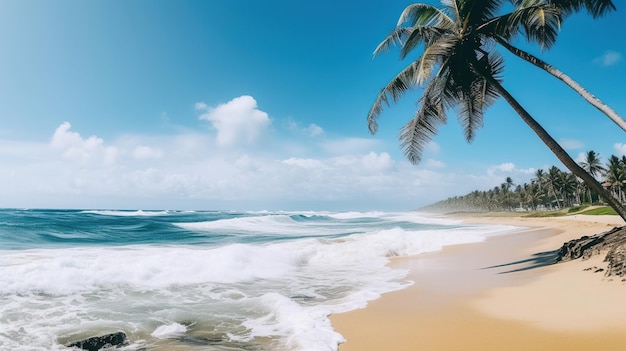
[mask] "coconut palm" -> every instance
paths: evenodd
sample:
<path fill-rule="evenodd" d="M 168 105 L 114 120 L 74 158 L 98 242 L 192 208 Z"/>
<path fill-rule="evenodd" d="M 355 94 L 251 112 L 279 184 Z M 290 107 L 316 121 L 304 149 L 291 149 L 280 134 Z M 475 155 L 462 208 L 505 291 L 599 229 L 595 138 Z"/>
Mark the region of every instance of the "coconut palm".
<path fill-rule="evenodd" d="M 601 159 L 599 154 L 592 150 L 585 152 L 585 157 L 583 161 L 580 162 L 581 167 L 587 171 L 590 174 L 595 177 L 596 177 L 606 171 L 606 168 L 602 164 Z"/>
<path fill-rule="evenodd" d="M 599 154 L 592 150 L 591 150 L 585 153 L 585 159 L 579 163 L 581 167 L 595 178 L 602 173 L 606 172 L 606 168 L 604 168 L 601 162 L 601 159 Z M 591 189 L 587 186 L 587 190 L 590 203 L 593 204 L 593 201 Z"/>
<path fill-rule="evenodd" d="M 516 47 L 510 43 L 512 38 L 521 31 L 529 40 L 537 42 L 543 48 L 548 48 L 553 45 L 563 17 L 575 12 L 585 9 L 594 17 L 599 17 L 615 9 L 615 4 L 610 0 L 515 0 L 516 9 L 512 13 L 502 16 L 489 25 L 493 27 L 494 33 L 493 38 L 503 47 L 513 54 L 542 69 L 563 82 L 575 91 L 588 102 L 602 112 L 626 132 L 626 122 L 619 114 L 588 91 L 572 78 L 552 65 L 529 53 Z M 534 31 L 533 27 L 523 22 L 533 18 L 541 18 L 545 11 L 553 11 L 546 4 L 552 5 L 559 13 L 558 20 L 548 21 L 544 24 L 553 28 L 539 27 L 539 31 Z M 502 27 L 509 27 L 503 31 Z"/>
<path fill-rule="evenodd" d="M 472 141 L 483 122 L 483 112 L 499 97 L 503 97 L 522 119 L 548 147 L 566 167 L 605 197 L 611 206 L 626 220 L 626 208 L 608 194 L 592 176 L 585 172 L 501 84 L 501 75 L 504 69 L 504 62 L 500 55 L 493 50 L 493 31 L 486 30 L 504 0 L 443 0 L 441 9 L 424 3 L 409 5 L 401 15 L 396 28 L 374 51 L 375 56 L 395 45 L 400 45 L 401 57 L 405 57 L 416 48 L 423 47 L 423 53 L 391 80 L 380 92 L 369 112 L 367 120 L 370 132 L 375 133 L 378 127 L 377 120 L 385 105 L 398 101 L 407 91 L 416 87 L 423 87 L 423 93 L 419 101 L 419 106 L 413 118 L 400 130 L 400 140 L 405 156 L 413 163 L 420 162 L 423 149 L 437 132 L 439 127 L 447 122 L 447 111 L 455 107 L 467 141 Z M 556 20 L 557 14 L 544 11 L 540 22 L 527 21 L 528 25 L 538 27 L 544 23 Z"/>
<path fill-rule="evenodd" d="M 544 192 L 542 188 L 537 181 L 531 181 L 530 185 L 526 184 L 524 185 L 525 191 L 525 198 L 528 205 L 533 209 L 537 209 L 539 204 L 543 203 L 544 197 Z"/>
<path fill-rule="evenodd" d="M 607 165 L 607 170 L 605 174 L 605 185 L 610 188 L 615 198 L 619 199 L 619 201 L 623 201 L 623 193 L 622 188 L 626 180 L 626 173 L 621 161 L 617 156 L 613 155 L 609 158 Z"/>
<path fill-rule="evenodd" d="M 553 194 L 554 200 L 553 202 L 556 203 L 557 208 L 561 208 L 561 203 L 559 200 L 562 187 L 562 183 L 563 179 L 562 180 L 561 172 L 556 166 L 552 166 L 548 171 L 546 175 L 545 182 L 548 192 Z"/>

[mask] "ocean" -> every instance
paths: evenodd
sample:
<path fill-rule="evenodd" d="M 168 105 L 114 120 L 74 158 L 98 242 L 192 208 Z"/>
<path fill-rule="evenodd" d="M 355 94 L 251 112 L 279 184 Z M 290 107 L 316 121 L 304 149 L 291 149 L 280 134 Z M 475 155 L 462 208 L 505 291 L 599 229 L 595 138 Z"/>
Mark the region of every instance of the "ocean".
<path fill-rule="evenodd" d="M 119 350 L 253 350 L 257 351 L 336 350 L 344 338 L 334 330 L 327 316 L 360 308 L 385 293 L 405 288 L 413 283 L 406 280 L 407 271 L 390 268 L 387 264 L 392 257 L 413 255 L 440 250 L 443 246 L 481 241 L 506 229 L 498 226 L 465 225 L 451 220 L 416 212 L 295 212 L 52 210 L 1 209 L 0 214 L 0 350 L 69 350 L 64 345 L 86 338 L 121 331 L 127 334 L 130 344 Z"/>

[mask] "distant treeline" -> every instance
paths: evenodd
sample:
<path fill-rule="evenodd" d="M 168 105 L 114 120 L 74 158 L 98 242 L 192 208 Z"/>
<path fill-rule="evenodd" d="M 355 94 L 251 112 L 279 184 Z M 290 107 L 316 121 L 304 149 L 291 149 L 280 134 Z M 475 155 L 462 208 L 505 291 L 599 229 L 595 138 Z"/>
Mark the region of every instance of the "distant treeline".
<path fill-rule="evenodd" d="M 489 190 L 483 191 L 475 190 L 466 195 L 452 197 L 423 208 L 424 210 L 442 212 L 467 211 L 527 211 L 549 209 L 554 210 L 584 204 L 594 204 L 602 202 L 598 195 L 573 174 L 561 170 L 554 165 L 546 171 L 542 169 L 537 170 L 529 183 L 515 184 L 511 177 L 507 177 L 504 183 Z M 618 157 L 613 154 L 605 165 L 601 162 L 599 154 L 593 151 L 588 151 L 585 156 L 585 160 L 579 163 L 581 167 L 601 182 L 603 186 L 609 190 L 611 194 L 622 203 L 626 202 L 625 192 L 626 178 L 626 156 Z"/>

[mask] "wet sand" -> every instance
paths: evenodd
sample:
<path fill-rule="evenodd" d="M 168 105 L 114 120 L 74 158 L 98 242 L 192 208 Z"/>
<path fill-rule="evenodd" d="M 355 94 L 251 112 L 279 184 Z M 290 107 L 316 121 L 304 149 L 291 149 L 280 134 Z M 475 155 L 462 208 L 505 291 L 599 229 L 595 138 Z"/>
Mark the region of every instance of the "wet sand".
<path fill-rule="evenodd" d="M 554 265 L 545 265 L 553 256 L 549 251 L 555 250 L 564 242 L 581 236 L 599 233 L 624 224 L 618 216 L 578 216 L 551 218 L 522 218 L 518 216 L 481 216 L 456 216 L 465 223 L 514 225 L 525 228 L 514 233 L 493 237 L 482 243 L 453 246 L 439 252 L 394 260 L 391 265 L 410 269 L 409 279 L 415 283 L 409 288 L 387 294 L 360 310 L 331 316 L 332 326 L 347 339 L 339 351 L 399 350 L 626 350 L 626 283 L 618 279 L 606 279 L 602 272 L 593 273 L 604 266 L 601 255 L 585 261 L 580 260 Z"/>

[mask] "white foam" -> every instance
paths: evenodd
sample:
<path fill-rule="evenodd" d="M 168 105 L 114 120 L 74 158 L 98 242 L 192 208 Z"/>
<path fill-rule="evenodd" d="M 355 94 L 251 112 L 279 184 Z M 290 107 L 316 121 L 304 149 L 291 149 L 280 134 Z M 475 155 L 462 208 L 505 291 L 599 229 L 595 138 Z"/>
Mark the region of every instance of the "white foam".
<path fill-rule="evenodd" d="M 171 212 L 167 211 L 145 211 L 141 210 L 131 211 L 107 210 L 89 210 L 87 211 L 82 211 L 82 213 L 88 213 L 109 216 L 129 217 L 140 216 L 162 216 L 167 215 Z"/>
<path fill-rule="evenodd" d="M 345 228 L 336 227 L 326 224 L 322 224 L 311 222 L 304 223 L 293 220 L 289 215 L 266 215 L 262 216 L 242 217 L 210 221 L 183 223 L 176 223 L 175 225 L 185 229 L 191 230 L 222 233 L 248 233 L 252 234 L 283 235 L 331 235 L 345 233 Z"/>
<path fill-rule="evenodd" d="M 380 218 L 386 215 L 386 213 L 382 212 L 339 212 L 337 213 L 331 213 L 325 214 L 328 216 L 337 219 L 350 219 L 371 218 Z"/>
<path fill-rule="evenodd" d="M 328 318 L 332 310 L 323 308 L 313 307 L 307 308 L 278 293 L 266 293 L 258 299 L 261 305 L 267 309 L 267 314 L 260 318 L 247 320 L 243 325 L 251 329 L 250 337 L 282 336 L 285 344 L 289 349 L 298 350 L 336 350 L 338 345 L 345 340 L 340 334 L 334 331 Z"/>
<path fill-rule="evenodd" d="M 181 324 L 177 323 L 170 323 L 172 324 L 162 325 L 156 328 L 150 335 L 154 337 L 160 339 L 165 339 L 179 336 L 183 334 L 187 331 L 187 327 Z"/>
<path fill-rule="evenodd" d="M 357 223 L 349 229 L 360 228 L 358 234 L 344 235 L 340 239 L 311 237 L 297 240 L 280 240 L 262 244 L 232 244 L 219 247 L 159 246 L 88 247 L 68 249 L 10 250 L 0 251 L 0 349 L 19 349 L 20 345 L 34 345 L 31 350 L 54 350 L 58 347 L 57 336 L 86 329 L 100 331 L 103 327 L 118 327 L 122 320 L 128 330 L 141 330 L 147 338 L 166 339 L 186 334 L 192 335 L 193 330 L 174 321 L 191 321 L 223 318 L 234 324 L 227 334 L 233 340 L 252 341 L 258 337 L 280 337 L 288 350 L 335 350 L 343 338 L 332 329 L 327 315 L 362 307 L 382 294 L 408 286 L 409 282 L 403 281 L 408 272 L 387 267 L 389 257 L 411 255 L 439 250 L 448 245 L 483 241 L 488 237 L 513 228 L 501 226 L 459 226 L 420 230 L 409 223 L 424 223 L 419 213 L 352 213 L 339 214 L 347 219 L 379 218 L 386 228 Z M 337 230 L 331 225 L 309 221 L 299 222 L 284 214 L 197 223 L 198 227 L 215 232 L 219 228 L 230 233 L 237 230 L 265 233 L 274 227 L 282 233 L 289 232 L 325 234 Z M 402 227 L 388 228 L 395 221 L 410 222 Z M 163 325 L 154 327 L 155 318 Z M 444 219 L 438 224 L 451 224 Z"/>
<path fill-rule="evenodd" d="M 268 247 L 236 244 L 213 249 L 196 249 L 181 247 L 135 247 L 32 250 L 15 252 L 5 251 L 0 257 L 0 294 L 39 292 L 51 294 L 67 294 L 81 291 L 96 290 L 104 287 L 131 286 L 150 288 L 160 288 L 178 285 L 239 282 L 259 278 L 266 279 L 279 277 L 296 268 L 298 256 L 278 247 Z"/>

